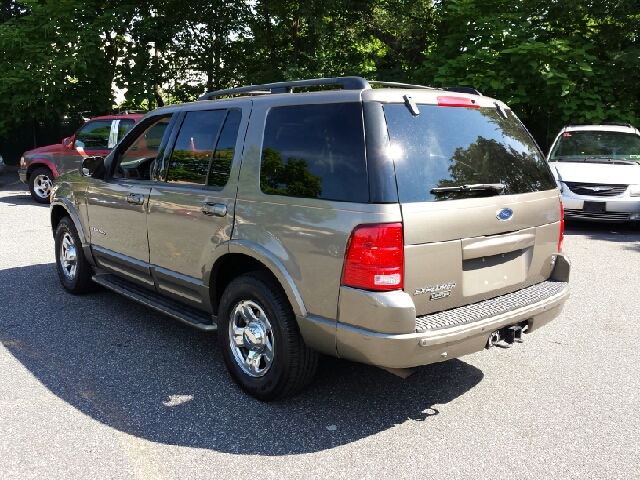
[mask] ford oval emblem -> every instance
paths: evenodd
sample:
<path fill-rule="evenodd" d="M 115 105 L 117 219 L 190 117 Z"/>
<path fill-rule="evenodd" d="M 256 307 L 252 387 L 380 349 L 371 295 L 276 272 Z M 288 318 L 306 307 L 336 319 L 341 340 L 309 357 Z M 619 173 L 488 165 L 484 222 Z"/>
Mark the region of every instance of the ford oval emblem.
<path fill-rule="evenodd" d="M 513 211 L 512 210 L 508 208 L 503 208 L 505 209 L 501 209 L 496 212 L 496 218 L 501 221 L 506 221 L 511 219 L 513 215 Z"/>

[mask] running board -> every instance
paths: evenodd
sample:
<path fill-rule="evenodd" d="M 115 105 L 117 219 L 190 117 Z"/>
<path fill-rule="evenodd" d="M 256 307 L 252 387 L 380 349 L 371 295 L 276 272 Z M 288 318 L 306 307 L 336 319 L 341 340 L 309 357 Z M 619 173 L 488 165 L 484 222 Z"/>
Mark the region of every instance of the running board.
<path fill-rule="evenodd" d="M 217 330 L 217 326 L 215 322 L 216 317 L 196 309 L 167 298 L 156 293 L 111 274 L 100 274 L 92 276 L 92 280 L 96 283 L 165 314 L 193 327 L 203 330 Z"/>

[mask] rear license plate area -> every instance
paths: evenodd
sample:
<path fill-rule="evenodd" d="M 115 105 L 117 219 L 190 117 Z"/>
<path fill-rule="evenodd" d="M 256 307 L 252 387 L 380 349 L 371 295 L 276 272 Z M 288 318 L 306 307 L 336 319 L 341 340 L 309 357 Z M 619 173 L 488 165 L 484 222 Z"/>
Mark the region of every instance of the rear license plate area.
<path fill-rule="evenodd" d="M 584 201 L 583 207 L 583 211 L 589 213 L 606 213 L 606 202 L 600 202 Z"/>

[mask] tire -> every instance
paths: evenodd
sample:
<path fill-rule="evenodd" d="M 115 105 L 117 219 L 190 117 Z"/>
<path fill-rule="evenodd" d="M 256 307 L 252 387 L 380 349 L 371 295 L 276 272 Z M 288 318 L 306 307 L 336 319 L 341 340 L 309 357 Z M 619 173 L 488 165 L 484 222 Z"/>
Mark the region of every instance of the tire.
<path fill-rule="evenodd" d="M 293 311 L 281 286 L 267 272 L 253 272 L 234 279 L 227 287 L 221 299 L 218 318 L 218 339 L 225 363 L 233 379 L 243 391 L 261 401 L 269 401 L 278 400 L 298 393 L 310 383 L 317 369 L 318 353 L 306 346 L 299 330 Z"/>
<path fill-rule="evenodd" d="M 58 224 L 55 235 L 55 245 L 56 267 L 59 278 L 64 288 L 70 293 L 76 295 L 87 293 L 94 290 L 96 285 L 92 280 L 93 270 L 91 266 L 84 255 L 79 237 L 74 224 L 69 216 L 65 216 Z"/>
<path fill-rule="evenodd" d="M 31 196 L 36 202 L 44 204 L 49 204 L 50 202 L 49 196 L 53 183 L 54 178 L 52 173 L 48 167 L 36 167 L 29 176 L 29 188 Z"/>

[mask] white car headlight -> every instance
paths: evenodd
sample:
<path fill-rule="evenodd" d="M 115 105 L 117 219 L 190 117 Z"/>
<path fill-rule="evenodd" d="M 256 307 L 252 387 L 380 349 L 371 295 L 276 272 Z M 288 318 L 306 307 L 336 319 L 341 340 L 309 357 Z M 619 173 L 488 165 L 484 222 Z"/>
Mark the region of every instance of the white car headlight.
<path fill-rule="evenodd" d="M 640 185 L 630 185 L 629 190 L 630 197 L 631 196 L 640 196 Z"/>
<path fill-rule="evenodd" d="M 564 186 L 562 182 L 558 180 L 556 180 L 557 185 L 561 193 L 563 193 L 563 190 Z"/>

